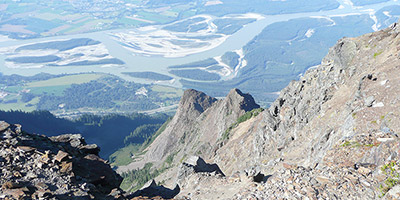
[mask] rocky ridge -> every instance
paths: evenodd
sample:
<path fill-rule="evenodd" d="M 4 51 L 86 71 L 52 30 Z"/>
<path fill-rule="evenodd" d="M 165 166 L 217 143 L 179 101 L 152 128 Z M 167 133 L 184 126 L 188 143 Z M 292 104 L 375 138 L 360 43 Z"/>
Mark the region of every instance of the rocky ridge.
<path fill-rule="evenodd" d="M 166 159 L 168 158 L 172 160 L 171 166 L 178 166 L 183 161 L 191 155 L 199 155 L 206 159 L 214 155 L 216 151 L 223 141 L 223 137 L 224 131 L 237 121 L 238 118 L 247 112 L 259 107 L 251 96 L 243 93 L 237 89 L 232 89 L 228 95 L 223 99 L 218 100 L 203 93 L 195 90 L 190 89 L 185 91 L 177 111 L 175 115 L 168 124 L 165 129 L 145 151 L 145 155 L 136 157 L 134 162 L 123 168 L 135 169 L 142 166 L 146 163 L 153 163 L 155 167 L 165 166 Z M 157 182 L 167 182 L 170 188 L 175 187 L 176 177 L 178 171 L 178 167 L 173 167 L 156 178 Z M 118 171 L 122 171 L 120 167 Z"/>
<path fill-rule="evenodd" d="M 400 130 L 400 100 L 397 94 L 400 94 L 400 54 L 400 25 L 394 24 L 389 28 L 355 38 L 343 38 L 331 49 L 320 65 L 308 70 L 300 80 L 291 82 L 288 87 L 282 90 L 278 99 L 266 110 L 259 115 L 239 124 L 231 129 L 226 129 L 236 120 L 224 120 L 230 110 L 224 110 L 222 115 L 212 114 L 219 108 L 238 108 L 240 104 L 234 103 L 229 107 L 229 98 L 217 102 L 193 119 L 193 124 L 185 124 L 184 128 L 200 127 L 200 129 L 185 129 L 199 138 L 193 141 L 202 141 L 202 151 L 193 151 L 189 148 L 183 148 L 185 153 L 202 156 L 208 161 L 217 164 L 225 176 L 204 172 L 189 173 L 178 179 L 182 192 L 175 198 L 190 199 L 363 199 L 400 199 L 400 186 L 396 185 L 399 181 L 400 171 L 400 140 L 398 134 Z M 180 146 L 198 148 L 188 140 L 184 140 Z M 220 143 L 218 139 L 226 132 L 229 138 Z M 261 181 L 255 181 L 256 174 L 266 175 Z M 216 148 L 206 148 L 207 141 L 214 141 L 207 143 Z M 176 121 L 170 127 L 180 123 Z M 203 127 L 211 127 L 212 131 Z M 185 168 L 183 163 L 180 168 Z"/>
<path fill-rule="evenodd" d="M 218 100 L 203 93 L 195 90 L 190 89 L 185 91 L 176 114 L 165 130 L 148 149 L 148 153 L 144 156 L 147 160 L 154 161 L 162 160 L 173 152 L 182 154 L 177 156 L 185 156 L 181 152 L 187 155 L 193 154 L 210 155 L 215 151 L 218 140 L 222 135 L 221 133 L 227 129 L 232 124 L 242 115 L 246 112 L 259 107 L 251 96 L 247 94 L 243 94 L 239 89 L 232 89 L 224 100 Z"/>

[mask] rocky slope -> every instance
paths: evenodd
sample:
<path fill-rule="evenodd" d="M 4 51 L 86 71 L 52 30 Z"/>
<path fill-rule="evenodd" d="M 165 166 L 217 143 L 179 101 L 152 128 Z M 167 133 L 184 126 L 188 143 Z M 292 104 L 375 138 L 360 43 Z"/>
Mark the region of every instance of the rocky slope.
<path fill-rule="evenodd" d="M 166 156 L 172 152 L 189 155 L 194 154 L 198 154 L 207 156 L 212 155 L 217 143 L 223 132 L 241 116 L 246 112 L 259 107 L 251 96 L 243 93 L 237 89 L 232 89 L 224 100 L 218 100 L 201 92 L 193 90 L 187 90 L 185 91 L 176 114 L 165 130 L 154 142 L 148 149 L 148 153 L 145 155 L 145 159 L 151 161 L 156 161 L 163 160 Z"/>
<path fill-rule="evenodd" d="M 83 139 L 79 134 L 75 134 L 62 135 L 48 138 L 44 136 L 29 134 L 22 131 L 20 125 L 12 125 L 0 120 L 0 183 L 1 187 L 0 194 L 0 199 L 126 199 L 119 188 L 122 178 L 112 170 L 106 162 L 98 156 L 99 148 L 95 145 L 87 145 Z"/>
<path fill-rule="evenodd" d="M 128 166 L 119 168 L 119 171 L 124 171 L 128 169 L 133 169 L 144 166 L 145 163 L 153 163 L 155 167 L 161 167 L 166 165 L 166 158 L 170 160 L 172 166 L 177 166 L 190 155 L 199 155 L 207 159 L 213 156 L 218 148 L 221 144 L 224 132 L 241 116 L 245 113 L 259 107 L 251 96 L 243 93 L 237 89 L 232 89 L 225 99 L 218 100 L 203 93 L 195 90 L 186 90 L 180 102 L 179 107 L 175 115 L 164 130 L 145 151 L 144 155 L 136 157 L 134 162 Z M 178 168 L 174 167 L 158 177 L 157 181 L 162 182 L 167 181 L 173 188 L 176 177 L 177 169 Z"/>
<path fill-rule="evenodd" d="M 166 143 L 160 145 L 160 141 L 153 143 L 148 152 L 147 156 L 157 155 L 161 158 L 180 149 L 179 153 L 201 155 L 209 162 L 217 164 L 225 176 L 217 175 L 213 172 L 196 172 L 186 173 L 177 180 L 182 189 L 177 198 L 206 199 L 213 197 L 217 199 L 376 199 L 384 196 L 385 199 L 400 198 L 399 192 L 400 186 L 396 186 L 399 181 L 400 167 L 399 155 L 400 151 L 400 141 L 397 134 L 400 130 L 400 100 L 398 96 L 400 81 L 400 25 L 395 24 L 386 29 L 354 38 L 343 38 L 331 49 L 320 65 L 309 70 L 300 80 L 291 82 L 281 93 L 279 97 L 268 110 L 253 118 L 228 129 L 233 122 L 248 109 L 238 109 L 241 101 L 231 101 L 231 96 L 241 96 L 237 90 L 231 91 L 227 98 L 215 102 L 193 115 L 182 115 L 191 103 L 182 103 L 179 111 L 163 137 L 158 137 Z M 265 174 L 264 179 L 254 182 L 254 177 L 260 174 Z M 180 171 L 185 170 L 186 163 L 180 165 Z M 168 137 L 175 138 L 173 143 L 168 143 Z M 184 121 L 179 115 L 187 117 Z M 182 154 L 179 159 L 184 161 Z M 235 113 L 231 118 L 229 113 Z M 171 151 L 164 147 L 170 147 Z"/>
<path fill-rule="evenodd" d="M 300 164 L 306 167 L 311 167 L 332 162 L 336 164 L 344 163 L 348 161 L 373 163 L 378 166 L 384 163 L 385 157 L 375 157 L 374 160 L 362 159 L 364 148 L 355 149 L 361 154 L 339 160 L 329 152 L 336 150 L 337 155 L 341 155 L 347 148 L 335 148 L 345 142 L 365 144 L 372 144 L 371 148 L 365 148 L 366 151 L 375 150 L 377 144 L 386 137 L 394 137 L 399 130 L 397 109 L 400 105 L 396 94 L 400 92 L 397 86 L 400 80 L 398 69 L 400 44 L 399 27 L 394 25 L 394 27 L 357 38 L 345 38 L 339 41 L 330 51 L 320 66 L 310 70 L 298 81 L 293 82 L 281 92 L 280 96 L 269 109 L 247 126 L 253 130 L 247 134 L 242 134 L 236 130 L 231 134 L 240 135 L 240 139 L 244 141 L 251 140 L 253 145 L 248 156 L 240 156 L 247 161 L 268 168 L 278 165 L 283 161 L 293 164 Z M 222 158 L 224 151 L 232 151 L 238 141 L 231 140 L 219 151 L 220 160 L 228 160 Z M 236 165 L 230 161 L 226 166 Z"/>

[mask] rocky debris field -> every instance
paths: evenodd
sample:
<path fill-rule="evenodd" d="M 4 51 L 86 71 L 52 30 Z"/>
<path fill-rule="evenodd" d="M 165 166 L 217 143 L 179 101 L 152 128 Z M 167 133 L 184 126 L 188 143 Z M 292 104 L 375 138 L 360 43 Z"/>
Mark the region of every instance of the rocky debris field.
<path fill-rule="evenodd" d="M 0 120 L 0 184 L 1 186 L 0 199 L 115 199 L 122 198 L 123 193 L 119 188 L 122 178 L 112 170 L 107 162 L 100 158 L 98 155 L 100 149 L 95 145 L 87 145 L 83 139 L 79 134 L 74 134 L 62 135 L 48 138 L 44 136 L 29 134 L 22 131 L 20 125 L 12 125 Z"/>

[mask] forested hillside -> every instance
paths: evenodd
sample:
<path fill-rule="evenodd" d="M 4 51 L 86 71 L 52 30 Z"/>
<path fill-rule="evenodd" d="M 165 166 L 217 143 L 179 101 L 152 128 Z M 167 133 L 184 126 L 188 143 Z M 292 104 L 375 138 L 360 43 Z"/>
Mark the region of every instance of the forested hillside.
<path fill-rule="evenodd" d="M 7 75 L 0 75 L 0 110 L 21 110 L 25 111 L 42 110 L 48 110 L 59 116 L 75 118 L 83 113 L 114 113 L 118 112 L 128 113 L 142 111 L 147 111 L 177 104 L 183 90 L 165 86 L 161 86 L 131 82 L 109 74 L 99 73 L 88 73 L 70 74 L 54 75 L 45 73 L 41 73 L 33 76 Z"/>
<path fill-rule="evenodd" d="M 0 111 L 0 121 L 3 120 L 12 123 L 19 123 L 23 125 L 23 130 L 32 133 L 37 133 L 44 134 L 47 136 L 52 136 L 71 133 L 80 133 L 88 143 L 95 143 L 101 147 L 101 157 L 106 158 L 116 150 L 132 143 L 141 144 L 153 135 L 161 125 L 167 120 L 168 116 L 164 114 L 160 114 L 152 116 L 134 113 L 133 114 L 125 115 L 112 114 L 103 116 L 93 115 L 86 114 L 75 120 L 69 120 L 55 117 L 54 115 L 47 111 L 35 111 L 31 112 L 15 111 Z"/>

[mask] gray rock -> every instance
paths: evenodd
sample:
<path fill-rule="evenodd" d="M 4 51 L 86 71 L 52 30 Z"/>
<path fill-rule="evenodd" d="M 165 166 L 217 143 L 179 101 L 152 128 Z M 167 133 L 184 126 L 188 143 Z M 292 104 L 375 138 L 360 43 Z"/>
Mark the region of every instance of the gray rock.
<path fill-rule="evenodd" d="M 10 124 L 8 124 L 8 123 L 4 121 L 0 121 L 0 132 L 2 132 L 6 130 L 8 127 L 9 129 Z"/>
<path fill-rule="evenodd" d="M 372 107 L 374 102 L 375 102 L 375 100 L 374 96 L 370 96 L 366 98 L 364 102 L 365 106 L 370 107 Z"/>
<path fill-rule="evenodd" d="M 80 149 L 82 153 L 87 154 L 93 154 L 98 155 L 100 151 L 100 147 L 99 147 L 95 144 L 91 144 L 89 145 L 85 145 L 78 148 Z"/>
<path fill-rule="evenodd" d="M 131 198 L 140 196 L 151 197 L 149 198 L 159 196 L 166 199 L 170 199 L 176 196 L 180 191 L 180 188 L 177 184 L 173 190 L 167 188 L 163 186 L 158 186 L 154 180 L 150 180 L 152 181 L 147 182 L 142 188 L 134 193 L 130 196 Z"/>
<path fill-rule="evenodd" d="M 204 161 L 201 157 L 197 156 L 192 156 L 186 160 L 183 164 L 190 167 L 194 167 L 193 168 L 196 173 L 201 172 L 210 172 L 208 173 L 214 172 L 217 174 L 219 174 L 224 175 L 220 168 L 215 164 L 209 164 Z"/>
<path fill-rule="evenodd" d="M 384 198 L 387 199 L 400 199 L 400 185 L 397 185 L 395 186 L 388 191 Z"/>
<path fill-rule="evenodd" d="M 240 175 L 242 181 L 245 180 L 253 181 L 254 182 L 260 183 L 265 180 L 264 179 L 265 175 L 261 173 L 261 171 L 260 167 L 253 166 L 241 172 Z"/>
<path fill-rule="evenodd" d="M 60 150 L 54 158 L 55 161 L 56 159 L 56 161 L 61 163 L 63 161 L 68 158 L 69 154 L 65 152 Z"/>

